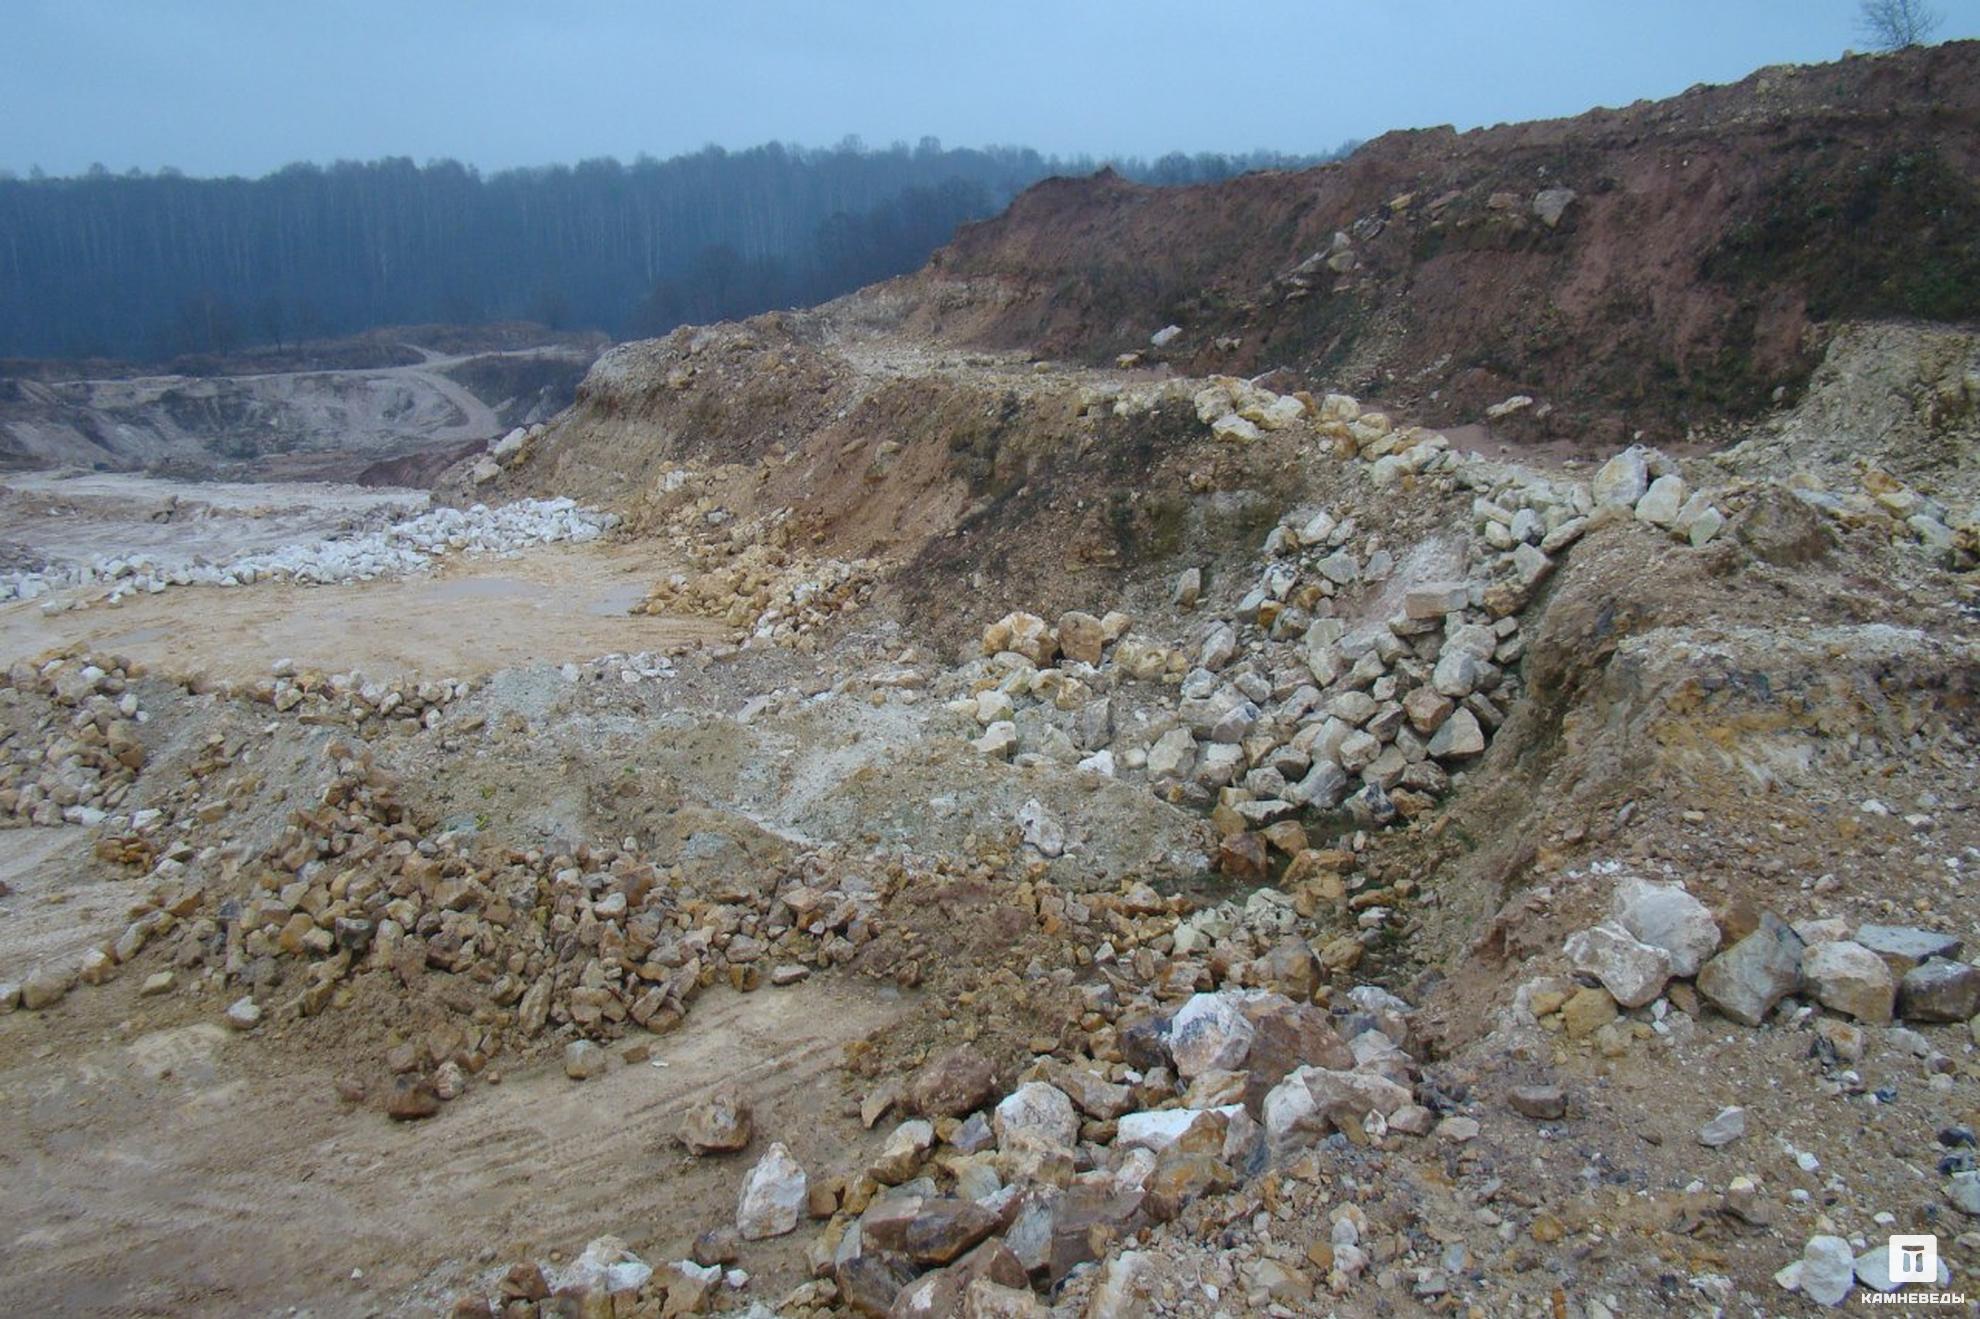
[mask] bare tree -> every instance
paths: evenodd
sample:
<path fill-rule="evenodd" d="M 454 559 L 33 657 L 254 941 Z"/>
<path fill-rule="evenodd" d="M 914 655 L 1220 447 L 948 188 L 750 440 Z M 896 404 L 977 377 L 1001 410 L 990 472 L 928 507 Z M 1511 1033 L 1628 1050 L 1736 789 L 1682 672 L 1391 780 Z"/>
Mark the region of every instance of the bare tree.
<path fill-rule="evenodd" d="M 1881 50 L 1897 50 L 1929 43 L 1942 22 L 1942 16 L 1921 0 L 1862 0 L 1859 21 L 1861 31 L 1868 42 Z"/>

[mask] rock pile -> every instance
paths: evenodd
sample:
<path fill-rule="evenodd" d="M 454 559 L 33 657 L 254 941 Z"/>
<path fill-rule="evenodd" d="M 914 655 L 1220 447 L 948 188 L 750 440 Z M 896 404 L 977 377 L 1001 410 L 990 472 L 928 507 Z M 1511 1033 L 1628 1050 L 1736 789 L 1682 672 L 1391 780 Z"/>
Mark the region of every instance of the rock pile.
<path fill-rule="evenodd" d="M 808 637 L 822 626 L 870 601 L 880 567 L 872 560 L 815 559 L 793 548 L 788 509 L 742 524 L 714 499 L 703 496 L 674 509 L 669 519 L 675 545 L 690 561 L 696 571 L 675 573 L 655 585 L 635 612 L 690 615 L 715 619 L 734 630 L 732 640 L 809 646 Z"/>
<path fill-rule="evenodd" d="M 140 731 L 148 716 L 140 707 L 135 685 L 140 673 L 135 665 L 121 658 L 85 654 L 53 658 L 39 665 L 15 664 L 0 681 L 0 701 L 11 707 L 12 718 L 23 720 L 22 732 L 0 742 L 0 810 L 35 825 L 97 825 L 122 804 L 148 756 Z"/>
<path fill-rule="evenodd" d="M 1068 613 L 1055 625 L 1020 611 L 987 627 L 981 645 L 987 657 L 958 675 L 975 693 L 950 707 L 985 727 L 977 746 L 986 756 L 1072 760 L 1097 773 L 1141 779 L 1168 800 L 1211 808 L 1232 849 L 1242 854 L 1253 831 L 1288 855 L 1299 850 L 1292 831 L 1301 812 L 1343 809 L 1363 827 L 1422 815 L 1450 785 L 1450 770 L 1478 757 L 1518 689 L 1513 667 L 1523 651 L 1516 618 L 1490 616 L 1487 587 L 1462 581 L 1425 583 L 1404 594 L 1402 609 L 1385 621 L 1351 628 L 1332 613 L 1335 594 L 1394 570 L 1385 550 L 1363 558 L 1350 546 L 1354 526 L 1308 510 L 1275 529 L 1261 582 L 1193 648 L 1165 646 L 1138 637 L 1128 616 Z"/>
<path fill-rule="evenodd" d="M 275 661 L 270 677 L 242 683 L 208 683 L 195 679 L 194 687 L 271 708 L 309 723 L 333 723 L 373 732 L 388 727 L 400 732 L 413 733 L 438 727 L 444 710 L 473 691 L 472 682 L 448 678 L 429 680 L 406 676 L 374 681 L 356 671 L 328 674 L 284 660 Z"/>
<path fill-rule="evenodd" d="M 448 1065 L 472 1078 L 495 1057 L 551 1033 L 605 1042 L 637 1028 L 660 1034 L 678 1026 L 699 990 L 720 980 L 744 990 L 801 979 L 810 969 L 846 963 L 884 927 L 878 911 L 902 874 L 870 876 L 829 854 L 807 855 L 783 875 L 729 875 L 658 867 L 625 850 L 582 847 L 565 856 L 525 850 L 478 856 L 461 836 L 420 827 L 366 747 L 338 741 L 328 748 L 333 776 L 314 804 L 297 810 L 266 851 L 222 860 L 211 888 L 188 878 L 194 849 L 182 842 L 158 861 L 135 925 L 114 945 L 113 967 L 154 939 L 164 940 L 176 971 L 206 977 L 230 992 L 249 989 L 276 1023 L 315 1015 L 350 998 L 343 987 L 356 976 L 383 975 L 409 986 L 436 974 L 461 988 L 439 996 L 458 1011 L 459 1024 L 387 1052 L 387 1069 L 411 1084 L 431 1085 Z M 166 823 L 155 810 L 142 822 L 141 835 Z"/>
<path fill-rule="evenodd" d="M 1967 572 L 1980 565 L 1980 504 L 1971 505 L 1963 514 L 1918 491 L 1875 464 L 1859 465 L 1859 490 L 1840 494 L 1830 491 L 1813 473 L 1797 472 L 1788 479 L 1788 488 L 1795 496 L 1841 526 L 1874 530 L 1895 544 L 1910 545 L 1945 568 Z"/>
<path fill-rule="evenodd" d="M 1564 1012 L 1577 1000 L 1586 1019 L 1614 1020 L 1617 1008 L 1642 1008 L 1663 996 L 1671 982 L 1695 978 L 1697 996 L 1722 1015 L 1747 1026 L 1761 1026 L 1788 996 L 1800 994 L 1855 1022 L 1881 1027 L 1899 1018 L 1923 1022 L 1962 1022 L 1980 1017 L 1980 968 L 1960 959 L 1960 939 L 1917 928 L 1864 925 L 1852 939 L 1844 922 L 1830 919 L 1793 925 L 1766 910 L 1747 929 L 1735 924 L 1729 936 L 1706 906 L 1678 886 L 1628 878 L 1618 884 L 1610 919 L 1570 936 L 1563 950 L 1574 970 L 1593 984 L 1555 1007 Z"/>
<path fill-rule="evenodd" d="M 1441 1097 L 1416 1094 L 1407 1004 L 1372 986 L 1356 989 L 1332 1012 L 1270 989 L 1200 991 L 1166 1004 L 1121 1000 L 1097 985 L 1088 994 L 1098 1024 L 1082 1045 L 1035 1057 L 1003 1098 L 987 1086 L 989 1063 L 966 1046 L 931 1059 L 904 1090 L 923 1115 L 900 1121 L 873 1164 L 852 1174 L 811 1180 L 802 1194 L 809 1216 L 826 1221 L 808 1253 L 814 1279 L 778 1303 L 778 1313 L 811 1313 L 837 1306 L 862 1314 L 1045 1313 L 1030 1289 L 1054 1289 L 1076 1270 L 1108 1256 L 1115 1244 L 1173 1221 L 1199 1234 L 1213 1226 L 1207 1199 L 1310 1161 L 1315 1144 L 1379 1149 L 1400 1139 L 1431 1135 L 1457 1144 L 1476 1136 L 1475 1121 L 1440 1115 Z M 1314 1277 L 1297 1271 L 1268 1280 L 1285 1297 L 1347 1292 L 1369 1266 L 1349 1215 Z M 778 1185 L 804 1187 L 804 1175 L 773 1149 L 746 1181 L 740 1220 L 754 1217 L 770 1163 Z M 1149 902 L 1132 892 L 1113 905 L 1120 913 Z M 795 1214 L 783 1209 L 768 1228 L 785 1231 Z M 974 1311 L 991 1298 L 1004 1308 Z"/>
<path fill-rule="evenodd" d="M 493 508 L 478 503 L 467 509 L 439 508 L 375 529 L 337 538 L 241 556 L 220 565 L 203 561 L 173 562 L 142 556 L 99 558 L 68 568 L 47 568 L 34 573 L 0 576 L 0 598 L 34 599 L 74 586 L 100 589 L 110 604 L 138 593 L 159 593 L 172 586 L 198 585 L 232 587 L 269 579 L 316 584 L 345 584 L 425 571 L 436 558 L 452 553 L 503 554 L 557 542 L 583 543 L 600 538 L 618 524 L 618 515 L 585 509 L 567 499 L 527 499 Z"/>
<path fill-rule="evenodd" d="M 1353 603 L 1389 586 L 1399 570 L 1395 552 L 1365 546 L 1355 520 L 1308 507 L 1290 512 L 1264 541 L 1258 583 L 1193 643 L 1169 646 L 1141 636 L 1126 614 L 1067 613 L 1054 622 L 1020 610 L 985 628 L 980 659 L 953 676 L 969 693 L 949 706 L 979 724 L 978 750 L 991 758 L 1069 762 L 1107 776 L 1143 780 L 1168 800 L 1215 810 L 1230 870 L 1263 874 L 1268 845 L 1289 856 L 1304 844 L 1293 831 L 1302 815 L 1340 810 L 1364 829 L 1422 816 L 1485 748 L 1519 691 L 1518 664 L 1525 650 L 1518 619 L 1571 545 L 1592 526 L 1621 512 L 1701 546 L 1713 540 L 1725 520 L 1708 496 L 1689 491 L 1668 458 L 1636 447 L 1610 460 L 1589 483 L 1557 481 L 1454 452 L 1436 432 L 1400 427 L 1346 395 L 1280 396 L 1249 382 L 1217 376 L 1193 395 L 1198 417 L 1230 439 L 1306 425 L 1366 469 L 1377 486 L 1440 472 L 1453 487 L 1473 489 L 1474 569 L 1463 577 L 1403 584 L 1399 609 L 1381 622 L 1349 624 Z M 1201 576 L 1192 569 L 1178 582 L 1173 601 L 1187 610 L 1202 598 Z"/>

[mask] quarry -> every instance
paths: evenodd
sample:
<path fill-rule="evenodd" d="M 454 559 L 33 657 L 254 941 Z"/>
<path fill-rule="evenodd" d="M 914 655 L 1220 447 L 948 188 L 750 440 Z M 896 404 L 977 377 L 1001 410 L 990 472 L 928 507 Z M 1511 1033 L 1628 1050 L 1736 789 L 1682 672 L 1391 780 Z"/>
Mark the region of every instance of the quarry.
<path fill-rule="evenodd" d="M 1980 44 L 1963 42 L 1752 77 L 1574 120 L 1382 137 L 1339 163 L 1159 191 L 1109 175 L 1044 181 L 906 275 L 823 304 L 613 345 L 513 347 L 531 386 L 468 392 L 432 346 L 352 380 L 215 385 L 260 402 L 225 453 L 199 447 L 146 381 L 33 383 L 0 401 L 11 449 L 37 461 L 0 479 L 0 1145 L 14 1215 L 0 1261 L 19 1313 L 900 1316 L 1805 1314 L 1895 1288 L 1885 1238 L 1930 1233 L 1953 1283 L 1980 1266 L 1980 447 L 1974 179 L 1980 170 Z M 1855 263 L 1836 260 L 1807 196 L 1859 185 Z M 243 459 L 282 407 L 291 439 Z M 1944 288 L 1904 283 L 1926 254 Z"/>

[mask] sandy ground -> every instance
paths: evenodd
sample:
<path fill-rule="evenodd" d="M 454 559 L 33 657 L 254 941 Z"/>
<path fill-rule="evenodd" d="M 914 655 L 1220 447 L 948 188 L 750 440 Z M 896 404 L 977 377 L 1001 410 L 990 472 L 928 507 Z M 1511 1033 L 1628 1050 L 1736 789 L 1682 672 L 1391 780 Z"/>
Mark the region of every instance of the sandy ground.
<path fill-rule="evenodd" d="M 521 664 L 588 660 L 602 654 L 655 651 L 722 632 L 705 620 L 627 614 L 666 569 L 645 546 L 596 544 L 545 547 L 511 558 L 454 558 L 429 575 L 348 586 L 302 586 L 276 581 L 236 589 L 193 587 L 131 598 L 119 605 L 49 616 L 33 601 L 0 605 L 0 657 L 9 662 L 54 648 L 82 646 L 119 653 L 171 672 L 204 671 L 218 678 L 262 677 L 280 657 L 329 671 L 360 670 L 375 679 L 416 672 L 429 677 L 467 677 Z"/>
<path fill-rule="evenodd" d="M 10 1189 L 10 1228 L 0 1229 L 0 1276 L 6 1277 L 12 1314 L 270 1314 L 298 1304 L 309 1314 L 435 1313 L 446 1290 L 478 1272 L 608 1232 L 622 1234 L 649 1259 L 684 1258 L 696 1231 L 730 1212 L 745 1169 L 771 1140 L 783 1140 L 812 1167 L 873 1142 L 827 1080 L 847 1042 L 888 1023 L 899 1000 L 826 982 L 748 995 L 713 990 L 696 1004 L 692 1029 L 651 1042 L 655 1062 L 626 1065 L 582 1084 L 545 1065 L 472 1090 L 434 1121 L 404 1127 L 336 1100 L 332 1076 L 300 1048 L 233 1034 L 194 1008 L 183 1022 L 136 1034 L 121 1016 L 136 1009 L 137 983 L 127 980 L 107 994 L 74 995 L 57 1011 L 0 1018 L 0 1171 Z M 687 1105 L 721 1082 L 739 1084 L 754 1101 L 758 1136 L 750 1151 L 724 1159 L 691 1160 L 671 1140 Z M 806 1233 L 752 1251 L 759 1268 L 802 1250 Z"/>

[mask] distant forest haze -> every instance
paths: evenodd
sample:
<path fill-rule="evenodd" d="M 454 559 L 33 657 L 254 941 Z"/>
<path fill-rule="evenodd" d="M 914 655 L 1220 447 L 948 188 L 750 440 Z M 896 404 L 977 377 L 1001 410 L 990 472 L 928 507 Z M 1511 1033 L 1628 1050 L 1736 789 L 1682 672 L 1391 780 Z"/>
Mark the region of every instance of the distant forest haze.
<path fill-rule="evenodd" d="M 952 149 L 930 140 L 872 152 L 851 141 L 823 151 L 772 145 L 732 153 L 715 147 L 663 161 L 643 157 L 628 166 L 612 159 L 483 175 L 453 160 L 418 166 L 408 159 L 293 165 L 260 179 L 193 179 L 176 173 L 0 178 L 0 356 L 153 359 L 340 335 L 385 325 L 530 319 L 556 329 L 591 328 L 624 338 L 819 301 L 918 267 L 964 223 L 997 212 L 1021 189 L 1051 174 L 1092 171 L 1095 161 L 1054 159 L 1024 148 Z M 1207 183 L 1255 168 L 1302 166 L 1314 160 L 1259 152 L 1109 162 L 1128 175 L 1155 184 Z"/>

